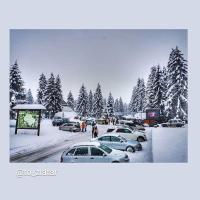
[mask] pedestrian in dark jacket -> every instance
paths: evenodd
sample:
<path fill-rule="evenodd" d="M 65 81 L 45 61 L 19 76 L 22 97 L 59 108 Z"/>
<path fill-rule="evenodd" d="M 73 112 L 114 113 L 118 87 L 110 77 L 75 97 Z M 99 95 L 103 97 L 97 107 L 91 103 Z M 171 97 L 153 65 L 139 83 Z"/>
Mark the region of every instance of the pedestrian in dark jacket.
<path fill-rule="evenodd" d="M 95 125 L 94 130 L 94 138 L 98 137 L 98 130 L 97 125 Z"/>

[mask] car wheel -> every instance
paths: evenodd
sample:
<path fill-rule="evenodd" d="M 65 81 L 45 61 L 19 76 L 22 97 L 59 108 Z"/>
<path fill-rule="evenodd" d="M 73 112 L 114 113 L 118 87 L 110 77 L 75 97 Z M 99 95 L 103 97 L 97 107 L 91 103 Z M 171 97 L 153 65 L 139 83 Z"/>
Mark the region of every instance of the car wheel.
<path fill-rule="evenodd" d="M 146 140 L 144 138 L 140 136 L 140 137 L 137 138 L 137 141 L 140 142 L 144 142 Z"/>
<path fill-rule="evenodd" d="M 126 151 L 133 153 L 135 152 L 135 149 L 133 147 L 129 146 L 126 148 Z"/>

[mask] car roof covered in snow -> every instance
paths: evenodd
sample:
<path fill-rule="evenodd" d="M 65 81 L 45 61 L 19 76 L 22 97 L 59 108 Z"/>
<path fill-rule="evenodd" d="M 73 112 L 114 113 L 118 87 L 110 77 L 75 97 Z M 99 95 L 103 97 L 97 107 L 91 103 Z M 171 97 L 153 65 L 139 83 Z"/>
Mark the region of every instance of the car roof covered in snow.
<path fill-rule="evenodd" d="M 46 109 L 43 105 L 39 104 L 19 104 L 15 106 L 11 109 L 16 110 L 45 110 Z"/>
<path fill-rule="evenodd" d="M 100 137 L 107 136 L 116 136 L 116 137 L 120 136 L 120 134 L 111 132 L 112 133 L 106 133 L 100 136 Z"/>
<path fill-rule="evenodd" d="M 98 142 L 80 142 L 75 144 L 74 144 L 70 147 L 84 146 L 100 146 L 100 143 Z"/>

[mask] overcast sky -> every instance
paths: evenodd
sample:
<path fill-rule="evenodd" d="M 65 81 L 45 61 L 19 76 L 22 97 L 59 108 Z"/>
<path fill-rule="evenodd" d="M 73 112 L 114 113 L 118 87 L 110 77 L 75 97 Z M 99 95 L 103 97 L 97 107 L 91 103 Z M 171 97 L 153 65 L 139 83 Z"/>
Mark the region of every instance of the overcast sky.
<path fill-rule="evenodd" d="M 115 98 L 121 96 L 125 102 L 129 103 L 133 87 L 136 83 L 138 78 L 144 78 L 146 82 L 151 66 L 159 64 L 162 66 L 166 66 L 169 58 L 169 54 L 172 48 L 179 47 L 187 60 L 187 30 L 97 30 L 33 30 L 10 30 L 10 65 L 17 59 L 26 88 L 31 88 L 34 98 L 36 98 L 36 91 L 38 87 L 38 78 L 42 72 L 48 77 L 52 71 L 55 75 L 60 74 L 64 98 L 65 100 L 70 89 L 76 99 L 82 83 L 86 86 L 87 90 L 91 89 L 94 93 L 98 82 L 101 84 L 103 96 L 107 97 L 110 90 Z"/>

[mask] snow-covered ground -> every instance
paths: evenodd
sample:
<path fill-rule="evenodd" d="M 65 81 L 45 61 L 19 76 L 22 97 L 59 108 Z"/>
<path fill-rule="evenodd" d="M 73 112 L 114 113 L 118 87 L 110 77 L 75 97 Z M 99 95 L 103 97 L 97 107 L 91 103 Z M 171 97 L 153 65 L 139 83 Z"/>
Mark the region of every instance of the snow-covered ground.
<path fill-rule="evenodd" d="M 11 119 L 10 124 L 10 156 L 15 156 L 13 155 L 21 154 L 32 151 L 40 149 L 57 144 L 73 140 L 74 142 L 79 141 L 89 140 L 91 137 L 91 126 L 87 126 L 87 132 L 81 133 L 83 132 L 75 132 L 77 133 L 72 132 L 59 130 L 59 128 L 57 127 L 52 126 L 52 121 L 47 119 L 42 119 L 41 124 L 40 136 L 37 136 L 37 131 L 35 130 L 18 130 L 17 135 L 15 135 L 15 125 L 16 121 Z M 99 133 L 101 134 L 106 133 L 108 126 L 102 125 L 98 125 Z"/>
<path fill-rule="evenodd" d="M 179 128 L 164 128 L 160 127 L 158 128 L 152 128 L 153 132 L 152 137 L 152 142 L 153 158 L 153 162 L 161 163 L 165 162 L 166 163 L 172 163 L 177 162 L 175 163 L 187 162 L 188 158 L 188 129 L 187 124 L 185 127 Z"/>
<path fill-rule="evenodd" d="M 28 151 L 32 151 L 36 149 L 56 144 L 57 143 L 62 142 L 68 140 L 74 136 L 80 134 L 78 133 L 68 132 L 64 131 L 60 131 L 58 127 L 53 127 L 51 123 L 52 123 L 51 120 L 43 120 L 41 121 L 41 125 L 40 136 L 37 136 L 37 131 L 35 130 L 18 130 L 17 135 L 15 135 L 15 122 L 13 119 L 10 123 L 10 154 L 11 156 L 16 154 L 17 153 L 23 153 Z"/>
<path fill-rule="evenodd" d="M 44 157 L 41 158 L 43 159 L 39 159 L 35 162 L 60 162 L 60 157 L 64 149 L 71 144 L 82 141 L 89 141 L 91 137 L 91 126 L 87 126 L 87 132 L 83 133 L 75 133 L 66 131 L 62 131 L 57 127 L 53 127 L 50 120 L 43 119 L 41 123 L 41 129 L 39 138 L 37 135 L 37 131 L 31 130 L 19 130 L 17 135 L 14 134 L 15 128 L 15 121 L 10 121 L 10 153 L 11 157 L 13 157 L 29 152 L 39 151 Z M 163 162 L 167 163 L 174 162 L 187 162 L 187 126 L 182 128 L 146 128 L 146 133 L 148 141 L 142 143 L 143 149 L 142 151 L 134 153 L 128 153 L 131 162 L 138 163 Z M 98 125 L 99 133 L 100 135 L 106 133 L 107 128 L 111 125 Z M 48 151 L 52 151 L 53 152 L 49 155 L 41 150 L 48 147 L 49 147 Z M 23 160 L 19 162 L 32 162 L 30 157 L 27 156 L 28 160 Z M 56 145 L 54 151 L 50 146 Z M 34 155 L 33 160 L 37 157 L 37 155 Z"/>

